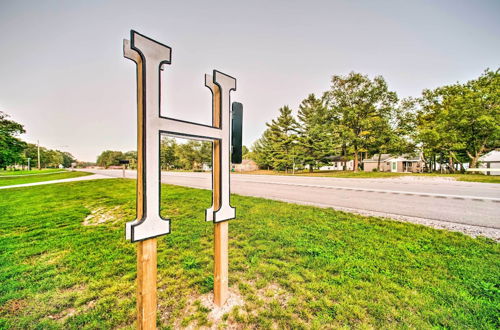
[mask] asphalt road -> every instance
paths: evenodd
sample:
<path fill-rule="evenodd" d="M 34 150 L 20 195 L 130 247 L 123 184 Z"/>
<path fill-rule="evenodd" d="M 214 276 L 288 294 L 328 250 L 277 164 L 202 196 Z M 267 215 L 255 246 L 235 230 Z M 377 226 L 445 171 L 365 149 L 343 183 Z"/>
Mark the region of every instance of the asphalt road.
<path fill-rule="evenodd" d="M 415 177 L 407 177 L 391 179 L 357 179 L 291 176 L 253 175 L 231 174 L 231 192 L 240 195 L 255 196 L 301 204 L 308 204 L 362 213 L 392 217 L 412 217 L 489 228 L 500 229 L 500 185 L 483 183 L 451 181 L 443 179 Z M 173 172 L 162 172 L 162 183 L 206 189 L 211 189 L 211 173 Z M 122 178 L 122 170 L 90 170 L 96 173 Z M 136 171 L 126 171 L 126 178 L 136 178 Z"/>

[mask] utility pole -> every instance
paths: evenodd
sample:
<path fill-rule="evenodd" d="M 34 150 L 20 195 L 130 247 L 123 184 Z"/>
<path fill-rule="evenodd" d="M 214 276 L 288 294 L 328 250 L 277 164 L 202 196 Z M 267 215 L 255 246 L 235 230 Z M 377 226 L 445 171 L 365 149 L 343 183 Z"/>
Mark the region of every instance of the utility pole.
<path fill-rule="evenodd" d="M 28 171 L 32 170 L 31 169 L 30 162 L 30 158 L 29 157 L 27 158 L 28 164 Z"/>
<path fill-rule="evenodd" d="M 39 171 L 41 169 L 40 160 L 40 149 L 39 140 L 37 140 L 38 160 L 37 165 Z"/>

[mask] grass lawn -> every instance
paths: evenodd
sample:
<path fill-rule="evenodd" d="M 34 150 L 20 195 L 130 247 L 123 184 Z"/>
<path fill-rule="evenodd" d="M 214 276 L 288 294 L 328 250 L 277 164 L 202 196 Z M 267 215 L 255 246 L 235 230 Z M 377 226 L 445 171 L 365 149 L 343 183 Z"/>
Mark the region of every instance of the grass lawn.
<path fill-rule="evenodd" d="M 39 170 L 35 169 L 30 170 L 32 171 L 24 170 L 10 170 L 4 171 L 6 170 L 0 170 L 0 177 L 3 176 L 23 175 L 28 175 L 33 174 L 33 175 L 45 173 L 57 172 L 64 171 L 60 169 L 43 169 Z"/>
<path fill-rule="evenodd" d="M 312 172 L 306 171 L 297 171 L 295 174 L 269 170 L 259 170 L 257 171 L 247 172 L 243 174 L 277 175 L 284 175 L 307 176 L 329 177 L 344 178 L 391 178 L 405 176 L 443 177 L 451 177 L 458 181 L 493 183 L 500 183 L 500 176 L 491 176 L 480 174 L 450 174 L 428 173 L 404 173 L 382 172 L 367 172 L 361 171 L 357 172 L 349 171 L 317 171 Z M 234 173 L 241 174 L 236 172 Z"/>
<path fill-rule="evenodd" d="M 73 172 L 68 171 L 61 173 L 55 173 L 51 174 L 49 173 L 45 173 L 38 175 L 34 175 L 14 177 L 4 177 L 0 176 L 0 186 L 5 186 L 21 184 L 38 182 L 55 180 L 71 178 L 79 177 L 84 176 L 90 175 L 93 173 L 81 172 Z"/>
<path fill-rule="evenodd" d="M 224 315 L 221 325 L 243 328 L 311 328 L 320 329 L 341 327 L 370 328 L 500 328 L 500 245 L 489 239 L 474 239 L 464 235 L 416 225 L 251 197 L 234 196 L 232 204 L 237 207 L 238 219 L 230 221 L 230 287 L 241 295 L 245 304 Z M 49 329 L 133 327 L 135 318 L 135 290 L 136 264 L 135 245 L 124 240 L 124 223 L 135 218 L 135 181 L 126 179 L 109 179 L 3 190 L 0 197 L 0 328 Z M 213 224 L 204 221 L 204 208 L 210 206 L 211 191 L 163 185 L 162 212 L 170 216 L 172 233 L 158 239 L 159 299 L 158 323 L 160 328 L 209 326 L 208 311 L 198 300 L 212 290 Z"/>

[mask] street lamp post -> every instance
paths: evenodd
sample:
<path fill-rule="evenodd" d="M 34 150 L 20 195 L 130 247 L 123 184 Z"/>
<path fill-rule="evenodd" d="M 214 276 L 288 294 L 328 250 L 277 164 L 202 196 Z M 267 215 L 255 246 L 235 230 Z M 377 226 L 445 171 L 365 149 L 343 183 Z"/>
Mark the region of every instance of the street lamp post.
<path fill-rule="evenodd" d="M 39 140 L 37 140 L 37 153 L 38 155 L 37 156 L 38 158 L 37 167 L 39 171 L 41 169 L 40 160 L 40 149 Z"/>

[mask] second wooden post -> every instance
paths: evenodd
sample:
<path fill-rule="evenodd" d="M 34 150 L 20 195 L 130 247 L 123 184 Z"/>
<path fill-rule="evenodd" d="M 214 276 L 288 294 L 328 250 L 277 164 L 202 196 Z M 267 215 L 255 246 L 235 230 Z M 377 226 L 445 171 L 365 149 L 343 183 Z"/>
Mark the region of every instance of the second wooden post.
<path fill-rule="evenodd" d="M 218 306 L 224 305 L 227 300 L 229 295 L 228 288 L 228 221 L 218 223 L 214 223 L 214 303 Z M 221 174 L 221 148 L 220 141 L 216 140 L 213 143 L 213 179 L 213 202 L 214 210 L 220 209 L 221 204 L 221 187 L 219 178 Z M 221 114 L 220 91 L 217 85 L 214 85 L 213 110 L 213 126 L 221 128 Z"/>

